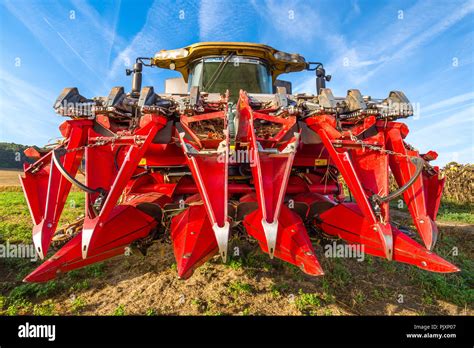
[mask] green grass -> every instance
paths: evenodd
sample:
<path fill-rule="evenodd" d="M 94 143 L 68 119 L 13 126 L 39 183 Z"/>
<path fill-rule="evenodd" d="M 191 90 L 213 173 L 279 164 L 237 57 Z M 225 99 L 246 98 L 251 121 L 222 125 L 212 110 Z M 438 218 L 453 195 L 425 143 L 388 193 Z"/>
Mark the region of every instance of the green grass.
<path fill-rule="evenodd" d="M 158 313 L 155 309 L 151 308 L 148 308 L 146 312 L 146 315 L 149 316 L 154 316 L 158 315 Z"/>
<path fill-rule="evenodd" d="M 13 316 L 26 314 L 32 311 L 33 306 L 31 302 L 27 300 L 23 299 L 17 299 L 19 300 L 12 301 L 8 300 L 7 302 L 6 309 L 1 311 L 0 310 L 0 315 L 4 315 Z"/>
<path fill-rule="evenodd" d="M 271 289 L 271 293 L 273 297 L 279 297 L 284 293 L 290 288 L 288 284 L 284 283 L 281 283 L 277 284 L 272 284 Z"/>
<path fill-rule="evenodd" d="M 1 313 L 8 315 L 26 314 L 45 315 L 54 315 L 54 306 L 47 303 L 32 304 L 32 302 L 54 296 L 65 291 L 75 292 L 87 289 L 90 285 L 88 279 L 102 277 L 104 273 L 104 265 L 100 263 L 89 266 L 83 269 L 70 272 L 59 280 L 55 280 L 45 283 L 10 284 L 3 285 L 0 290 L 3 295 L 3 303 L 0 307 Z M 31 232 L 33 225 L 23 192 L 4 191 L 0 193 L 0 244 L 8 240 L 11 243 L 21 243 L 28 244 L 32 243 Z M 72 222 L 79 216 L 84 214 L 84 192 L 71 192 L 66 202 L 59 226 L 65 223 Z M 26 259 L 5 259 L 0 261 L 7 268 L 16 275 L 16 281 L 20 282 L 25 276 L 38 266 L 38 262 L 33 263 Z M 75 307 L 80 307 L 78 302 Z"/>
<path fill-rule="evenodd" d="M 362 291 L 359 290 L 358 289 L 354 295 L 354 301 L 359 305 L 364 303 L 366 299 L 366 297 Z"/>
<path fill-rule="evenodd" d="M 113 313 L 113 316 L 122 316 L 126 315 L 126 313 L 124 305 L 119 305 L 115 310 Z"/>
<path fill-rule="evenodd" d="M 27 283 L 20 285 L 16 287 L 10 292 L 9 297 L 10 299 L 15 300 L 26 298 L 36 298 L 48 296 L 55 293 L 60 290 L 61 286 L 58 282 L 54 281 L 43 283 Z"/>
<path fill-rule="evenodd" d="M 441 202 L 437 218 L 437 220 L 442 221 L 452 221 L 465 223 L 474 224 L 474 204 L 468 204 L 470 203 L 462 204 L 451 202 L 445 202 Z"/>
<path fill-rule="evenodd" d="M 22 192 L 0 192 L 0 216 L 2 217 L 0 220 L 0 240 L 8 240 L 13 243 L 30 242 L 31 240 L 31 231 L 32 225 L 29 211 L 26 204 L 26 201 Z"/>
<path fill-rule="evenodd" d="M 0 241 L 4 241 L 9 240 L 10 243 L 31 243 L 32 222 L 26 200 L 22 192 L 8 192 L 1 191 L 0 196 Z M 66 202 L 62 216 L 59 224 L 59 228 L 63 223 L 73 222 L 76 218 L 84 213 L 84 204 L 85 200 L 84 193 L 80 192 L 71 192 Z"/>
<path fill-rule="evenodd" d="M 251 314 L 251 312 L 249 308 L 245 308 L 242 312 L 242 316 L 250 316 Z"/>
<path fill-rule="evenodd" d="M 48 300 L 44 302 L 39 304 L 35 304 L 33 308 L 33 314 L 39 316 L 52 316 L 57 314 L 55 309 L 55 305 L 53 301 L 54 300 Z"/>
<path fill-rule="evenodd" d="M 254 292 L 254 288 L 250 284 L 241 282 L 239 281 L 235 281 L 228 284 L 228 292 L 235 296 L 238 295 L 245 293 L 250 293 Z"/>
<path fill-rule="evenodd" d="M 456 273 L 446 274 L 428 272 L 415 268 L 408 268 L 414 284 L 424 290 L 426 294 L 434 299 L 441 299 L 455 304 L 462 307 L 466 306 L 472 306 L 474 303 L 474 261 L 470 256 L 472 243 L 466 243 L 466 239 L 473 236 L 466 236 L 464 240 L 459 240 L 453 236 L 449 235 L 442 235 L 442 240 L 439 241 L 436 247 L 436 253 L 448 261 L 459 267 L 461 271 Z M 457 255 L 452 254 L 453 246 L 459 250 Z"/>
<path fill-rule="evenodd" d="M 474 203 L 459 203 L 448 201 L 442 201 L 439 208 L 437 217 L 437 221 L 455 222 L 459 222 L 471 224 L 474 224 Z M 403 206 L 401 209 L 398 205 L 398 201 L 395 200 L 390 202 L 390 207 L 401 211 L 408 212 L 407 205 L 403 202 Z"/>
<path fill-rule="evenodd" d="M 70 291 L 80 291 L 88 289 L 90 286 L 90 284 L 88 280 L 86 279 L 83 280 L 78 282 L 72 285 L 70 289 L 72 290 Z"/>
<path fill-rule="evenodd" d="M 413 284 L 423 290 L 424 298 L 433 301 L 437 299 L 453 303 L 461 307 L 470 306 L 474 305 L 474 261 L 467 259 L 460 255 L 454 260 L 449 260 L 461 268 L 461 272 L 450 274 L 444 274 L 428 272 L 415 268 L 409 268 L 409 274 Z"/>
<path fill-rule="evenodd" d="M 85 299 L 84 301 L 81 297 L 77 297 L 72 301 L 71 308 L 72 312 L 76 314 L 82 311 L 84 308 L 86 304 Z"/>
<path fill-rule="evenodd" d="M 325 277 L 327 277 L 329 282 L 330 282 L 335 286 L 346 286 L 349 282 L 351 279 L 351 274 L 347 268 L 344 264 L 342 260 L 338 258 L 334 258 L 333 261 L 333 269 L 329 272 L 326 273 Z"/>
<path fill-rule="evenodd" d="M 314 314 L 316 309 L 320 308 L 322 303 L 321 304 L 321 300 L 317 294 L 311 293 L 304 293 L 301 288 L 300 290 L 299 288 L 298 296 L 296 296 L 294 303 L 298 310 L 304 314 Z"/>
<path fill-rule="evenodd" d="M 271 259 L 269 259 L 268 255 L 262 252 L 258 251 L 254 252 L 252 251 L 242 256 L 241 260 L 243 267 L 247 268 L 264 269 L 270 269 L 271 267 Z"/>
<path fill-rule="evenodd" d="M 474 261 L 470 259 L 468 252 L 470 243 L 454 234 L 443 234 L 434 252 L 461 268 L 461 272 L 454 274 L 443 274 L 427 272 L 412 266 L 387 261 L 366 255 L 367 272 L 372 273 L 379 270 L 392 277 L 403 273 L 413 287 L 422 289 L 421 301 L 428 306 L 436 305 L 436 300 L 443 300 L 461 307 L 470 307 L 474 302 Z M 14 281 L 0 283 L 0 315 L 20 315 L 24 314 L 47 315 L 56 315 L 56 308 L 50 300 L 56 296 L 66 293 L 77 293 L 91 287 L 91 279 L 104 277 L 106 266 L 102 263 L 92 265 L 83 269 L 72 271 L 57 280 L 45 283 L 22 284 L 21 280 L 38 265 L 25 259 L 2 259 L 0 263 L 0 267 L 5 267 L 14 277 Z M 321 312 L 325 304 L 334 302 L 339 290 L 348 287 L 355 275 L 351 274 L 350 263 L 339 259 L 332 259 L 325 275 L 322 279 L 321 293 L 305 293 L 301 291 L 295 297 L 295 305 L 303 314 L 312 314 Z M 2 191 L 0 195 L 0 244 L 7 240 L 11 243 L 31 243 L 31 218 L 22 192 Z M 267 255 L 257 250 L 246 252 L 242 251 L 239 257 L 231 257 L 227 266 L 234 270 L 243 270 L 248 276 L 258 272 L 266 272 L 287 271 L 289 283 L 297 288 L 305 276 L 298 267 L 287 264 L 280 260 L 270 260 Z M 438 220 L 474 223 L 473 205 L 443 202 L 439 208 Z M 66 204 L 60 224 L 73 221 L 78 216 L 84 213 L 84 194 L 80 192 L 72 192 Z M 381 286 L 366 294 L 354 291 L 353 300 L 362 306 L 370 299 L 385 299 L 390 296 Z M 235 299 L 244 294 L 253 295 L 256 290 L 252 285 L 241 281 L 233 281 L 227 285 L 227 290 Z M 290 286 L 286 284 L 272 286 L 269 290 L 275 298 L 282 296 L 290 291 Z M 78 314 L 84 309 L 85 302 L 78 296 L 71 304 L 71 313 Z M 220 315 L 218 308 L 211 308 L 197 301 L 193 305 L 202 309 L 205 314 Z M 120 305 L 114 310 L 113 315 L 127 315 L 124 306 Z M 459 255 L 453 257 L 452 252 L 453 247 L 459 248 Z M 145 314 L 153 315 L 152 309 L 148 309 Z M 247 309 L 243 309 L 242 314 L 249 314 Z M 200 270 L 204 273 L 206 265 Z M 176 263 L 170 267 L 176 269 Z"/>
<path fill-rule="evenodd" d="M 87 275 L 91 277 L 98 278 L 102 277 L 104 273 L 105 265 L 104 263 L 97 263 L 91 265 L 86 268 Z"/>
<path fill-rule="evenodd" d="M 227 263 L 227 264 L 231 269 L 236 270 L 241 269 L 243 266 L 243 261 L 240 259 L 235 259 L 231 258 Z"/>
<path fill-rule="evenodd" d="M 100 263 L 67 273 L 59 279 L 43 283 L 4 283 L 0 285 L 0 315 L 20 315 L 24 314 L 45 315 L 56 315 L 55 308 L 47 302 L 59 294 L 80 292 L 90 287 L 90 278 L 99 277 L 103 276 L 104 265 Z M 17 277 L 18 282 L 28 273 L 37 266 L 26 260 L 7 259 L 0 262 L 5 262 L 14 271 L 18 270 L 21 275 Z M 81 309 L 81 299 L 76 298 L 71 307 L 72 312 L 75 313 Z M 35 302 L 39 303 L 33 304 Z"/>

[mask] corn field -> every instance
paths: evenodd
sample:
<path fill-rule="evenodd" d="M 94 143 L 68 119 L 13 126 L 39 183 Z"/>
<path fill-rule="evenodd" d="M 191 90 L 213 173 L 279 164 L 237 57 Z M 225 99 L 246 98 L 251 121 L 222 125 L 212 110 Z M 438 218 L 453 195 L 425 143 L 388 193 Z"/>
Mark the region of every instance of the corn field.
<path fill-rule="evenodd" d="M 455 162 L 451 162 L 441 169 L 442 174 L 445 176 L 446 180 L 443 195 L 443 200 L 459 203 L 467 203 L 471 204 L 474 203 L 474 165 L 470 164 L 463 165 Z"/>
<path fill-rule="evenodd" d="M 440 171 L 446 179 L 443 194 L 442 201 L 463 204 L 474 204 L 474 164 L 461 164 L 454 162 L 450 162 L 441 169 Z M 398 186 L 393 176 L 390 173 L 390 190 L 392 191 L 396 190 Z M 340 177 L 340 181 L 343 185 L 344 194 L 348 195 L 349 193 L 348 189 L 342 177 Z"/>

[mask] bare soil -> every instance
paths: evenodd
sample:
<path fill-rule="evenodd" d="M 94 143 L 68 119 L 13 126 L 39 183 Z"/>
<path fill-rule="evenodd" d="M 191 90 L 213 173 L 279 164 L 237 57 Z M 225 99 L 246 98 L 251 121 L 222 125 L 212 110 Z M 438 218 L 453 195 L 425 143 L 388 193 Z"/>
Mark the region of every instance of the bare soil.
<path fill-rule="evenodd" d="M 0 169 L 0 191 L 21 191 L 21 185 L 19 175 L 24 175 L 22 170 L 12 169 Z M 83 174 L 79 173 L 75 177 L 81 182 L 85 182 Z M 73 190 L 75 189 L 73 186 Z"/>
<path fill-rule="evenodd" d="M 20 182 L 18 176 L 24 171 L 13 169 L 1 169 L 0 172 L 0 187 L 3 186 L 16 186 L 20 185 Z"/>
<path fill-rule="evenodd" d="M 216 257 L 198 269 L 189 280 L 178 280 L 174 266 L 174 258 L 171 245 L 162 243 L 153 244 L 146 258 L 137 252 L 127 257 L 120 257 L 106 262 L 103 276 L 91 280 L 89 289 L 60 295 L 54 299 L 59 314 L 66 315 L 71 314 L 72 301 L 79 296 L 86 302 L 80 313 L 84 315 L 111 315 L 121 306 L 126 314 L 137 315 L 153 314 L 162 315 L 331 315 L 474 315 L 472 304 L 462 307 L 448 301 L 429 298 L 422 287 L 413 282 L 413 272 L 426 272 L 407 265 L 395 264 L 374 258 L 360 262 L 354 259 L 326 259 L 321 246 L 316 246 L 316 251 L 327 275 L 320 277 L 307 276 L 293 266 L 289 266 L 278 260 L 271 260 L 258 250 L 258 246 L 238 241 L 243 258 L 269 259 L 255 266 L 232 267 L 232 263 L 225 265 Z M 472 259 L 472 238 L 473 226 L 444 225 L 440 227 L 441 232 L 466 243 Z M 402 294 L 404 302 L 399 302 Z"/>
<path fill-rule="evenodd" d="M 40 296 L 33 295 L 28 298 L 36 307 L 53 302 L 54 314 L 65 315 L 229 315 L 474 315 L 472 292 L 464 292 L 462 301 L 453 300 L 451 294 L 462 281 L 472 279 L 472 262 L 474 254 L 473 225 L 459 222 L 439 222 L 440 237 L 435 252 L 462 268 L 462 280 L 459 274 L 439 275 L 420 270 L 415 267 L 367 256 L 362 262 L 352 259 L 337 259 L 324 257 L 324 244 L 331 241 L 315 240 L 316 253 L 326 274 L 320 277 L 310 277 L 295 267 L 277 259 L 270 260 L 254 242 L 232 239 L 229 250 L 233 253 L 238 248 L 240 254 L 224 265 L 217 256 L 196 270 L 193 276 L 187 280 L 177 279 L 173 252 L 171 244 L 158 242 L 149 249 L 146 257 L 135 251 L 129 256 L 122 256 L 106 261 L 98 274 L 92 276 L 84 271 L 73 282 L 69 279 L 66 287 Z M 1 296 L 11 296 L 11 292 L 22 286 L 23 268 L 0 267 Z M 0 175 L 0 185 L 18 185 L 17 176 L 19 172 L 1 170 Z M 392 210 L 394 219 L 409 226 L 410 220 L 406 213 Z M 459 250 L 459 257 L 452 256 L 451 249 L 455 245 Z M 33 314 L 31 308 L 18 314 Z"/>

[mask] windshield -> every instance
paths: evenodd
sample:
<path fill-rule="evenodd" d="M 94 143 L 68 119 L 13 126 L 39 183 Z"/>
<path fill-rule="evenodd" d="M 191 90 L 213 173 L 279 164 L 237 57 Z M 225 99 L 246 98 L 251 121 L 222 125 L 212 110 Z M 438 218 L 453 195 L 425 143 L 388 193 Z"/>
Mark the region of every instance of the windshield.
<path fill-rule="evenodd" d="M 199 86 L 200 90 L 210 93 L 219 93 L 224 94 L 228 88 L 232 99 L 238 98 L 240 88 L 250 93 L 257 93 L 272 94 L 272 77 L 266 64 L 259 60 L 240 56 L 234 56 L 229 58 L 224 63 L 225 57 L 219 57 L 205 58 L 198 61 L 192 66 L 189 78 L 189 86 Z M 220 65 L 222 71 L 216 73 Z"/>

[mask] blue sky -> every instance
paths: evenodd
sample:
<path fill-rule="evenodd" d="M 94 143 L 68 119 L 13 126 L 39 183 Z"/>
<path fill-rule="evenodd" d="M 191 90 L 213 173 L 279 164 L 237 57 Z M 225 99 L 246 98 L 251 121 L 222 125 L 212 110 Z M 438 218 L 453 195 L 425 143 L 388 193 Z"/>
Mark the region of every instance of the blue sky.
<path fill-rule="evenodd" d="M 59 136 L 58 126 L 64 119 L 54 113 L 51 106 L 63 87 L 77 86 L 84 97 L 107 95 L 112 86 L 130 86 L 130 80 L 124 73 L 137 56 L 153 56 L 158 50 L 178 48 L 200 41 L 243 41 L 263 43 L 284 51 L 300 53 L 309 60 L 325 62 L 326 71 L 334 77 L 328 85 L 337 96 L 344 96 L 349 88 L 358 88 L 365 95 L 382 98 L 391 90 L 403 90 L 410 100 L 420 106 L 418 116 L 407 121 L 411 131 L 407 140 L 421 151 L 436 150 L 441 155 L 435 163 L 441 165 L 453 160 L 474 163 L 474 0 L 390 1 L 333 0 L 329 1 L 245 1 L 153 1 L 149 0 L 129 1 L 49 1 L 0 0 L 0 141 L 44 145 Z M 314 76 L 309 71 L 283 76 L 293 82 L 294 91 L 315 92 Z M 152 85 L 159 91 L 163 90 L 165 78 L 176 76 L 174 72 L 156 69 L 146 69 L 143 85 Z"/>

